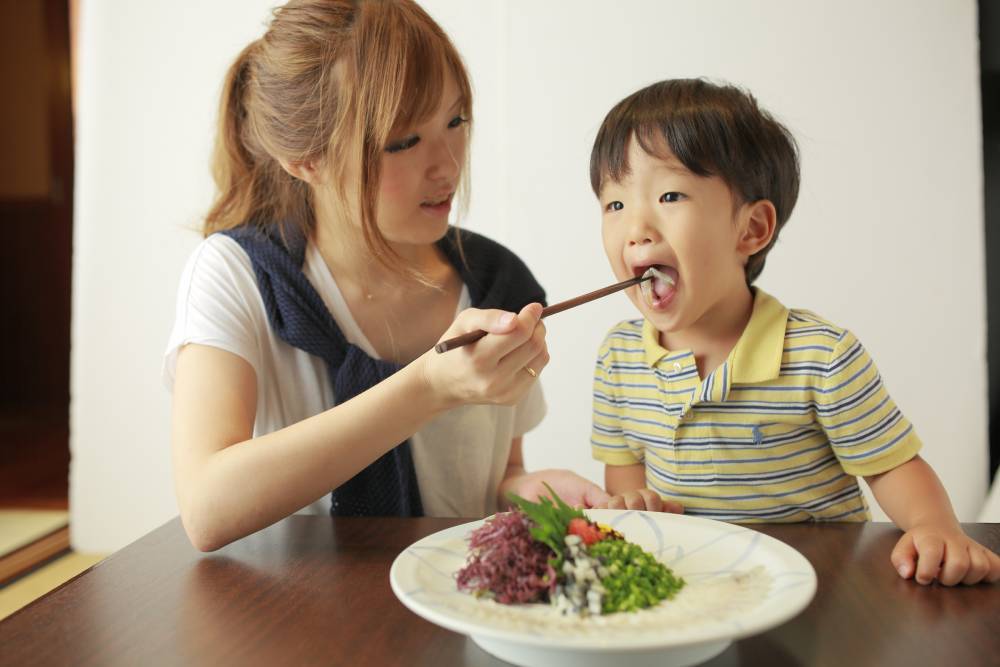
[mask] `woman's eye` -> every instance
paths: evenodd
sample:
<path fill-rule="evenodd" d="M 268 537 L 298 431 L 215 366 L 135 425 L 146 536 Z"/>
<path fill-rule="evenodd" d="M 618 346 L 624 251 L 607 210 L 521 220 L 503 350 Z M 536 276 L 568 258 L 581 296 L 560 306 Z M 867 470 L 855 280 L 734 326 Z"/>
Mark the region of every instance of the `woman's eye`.
<path fill-rule="evenodd" d="M 661 203 L 672 203 L 680 201 L 685 196 L 681 193 L 677 192 L 666 192 L 660 196 L 659 201 Z"/>
<path fill-rule="evenodd" d="M 456 116 L 449 121 L 448 128 L 455 128 L 469 121 L 468 119 L 461 116 Z"/>
<path fill-rule="evenodd" d="M 616 200 L 611 202 L 606 205 L 605 210 L 610 212 L 615 211 L 620 211 L 625 207 L 621 201 Z"/>
<path fill-rule="evenodd" d="M 416 145 L 420 140 L 419 136 L 413 135 L 397 142 L 391 143 L 385 147 L 385 151 L 388 153 L 395 153 L 409 149 Z"/>

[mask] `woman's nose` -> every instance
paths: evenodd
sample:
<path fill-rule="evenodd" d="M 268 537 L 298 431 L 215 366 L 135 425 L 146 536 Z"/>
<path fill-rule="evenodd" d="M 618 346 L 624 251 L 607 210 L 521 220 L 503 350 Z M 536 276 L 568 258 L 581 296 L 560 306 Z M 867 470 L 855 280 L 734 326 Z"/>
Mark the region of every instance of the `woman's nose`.
<path fill-rule="evenodd" d="M 429 177 L 439 179 L 456 179 L 461 169 L 461 161 L 462 156 L 458 154 L 458 148 L 452 145 L 447 138 L 441 138 L 435 144 L 431 156 L 431 162 L 428 171 Z"/>

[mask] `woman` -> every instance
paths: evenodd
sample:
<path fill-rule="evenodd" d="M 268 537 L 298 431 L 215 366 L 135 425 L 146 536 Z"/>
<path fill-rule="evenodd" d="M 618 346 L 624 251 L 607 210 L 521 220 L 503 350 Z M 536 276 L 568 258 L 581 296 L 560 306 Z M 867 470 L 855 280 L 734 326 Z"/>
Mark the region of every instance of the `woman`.
<path fill-rule="evenodd" d="M 536 378 L 549 360 L 540 315 L 544 292 L 516 255 L 484 237 L 450 228 L 447 220 L 466 165 L 472 97 L 466 71 L 450 40 L 424 11 L 410 0 L 373 1 L 301 0 L 277 9 L 266 35 L 246 47 L 226 75 L 214 167 L 219 194 L 203 225 L 206 237 L 190 258 L 179 289 L 177 319 L 166 353 L 165 376 L 173 391 L 172 446 L 176 490 L 184 526 L 195 547 L 211 551 L 306 507 L 339 515 L 482 516 L 502 507 L 508 491 L 532 498 L 544 492 L 543 480 L 571 503 L 590 506 L 607 500 L 601 488 L 566 470 L 523 471 L 521 437 L 541 420 L 546 407 Z M 480 329 L 491 333 L 475 344 L 439 355 L 430 349 L 437 340 Z"/>

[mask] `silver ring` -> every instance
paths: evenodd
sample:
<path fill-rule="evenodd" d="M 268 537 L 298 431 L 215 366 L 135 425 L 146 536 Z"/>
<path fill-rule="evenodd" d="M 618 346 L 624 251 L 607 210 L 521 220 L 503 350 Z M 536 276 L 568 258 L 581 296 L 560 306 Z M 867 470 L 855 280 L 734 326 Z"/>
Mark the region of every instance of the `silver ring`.
<path fill-rule="evenodd" d="M 534 369 L 529 366 L 525 366 L 524 369 L 526 371 L 534 378 L 538 376 L 538 374 Z"/>

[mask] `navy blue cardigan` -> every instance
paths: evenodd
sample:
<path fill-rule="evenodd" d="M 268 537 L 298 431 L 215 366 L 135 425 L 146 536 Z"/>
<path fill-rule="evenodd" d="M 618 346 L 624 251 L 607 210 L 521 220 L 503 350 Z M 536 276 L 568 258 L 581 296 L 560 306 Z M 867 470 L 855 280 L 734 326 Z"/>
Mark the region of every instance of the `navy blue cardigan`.
<path fill-rule="evenodd" d="M 237 241 L 250 257 L 270 325 L 283 341 L 326 361 L 336 401 L 343 402 L 366 390 L 400 369 L 397 364 L 369 357 L 364 351 L 347 341 L 319 295 L 302 272 L 307 239 L 300 233 L 287 228 L 283 237 L 260 226 L 249 224 L 222 232 Z M 544 291 L 521 260 L 504 246 L 473 232 L 452 228 L 437 244 L 468 286 L 472 306 L 483 309 L 496 308 L 516 312 L 531 302 L 545 303 Z M 405 440 L 331 493 L 331 514 L 337 516 L 423 516 L 423 509 L 409 441 Z M 460 233 L 466 263 L 462 260 L 455 238 Z"/>

